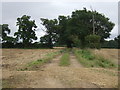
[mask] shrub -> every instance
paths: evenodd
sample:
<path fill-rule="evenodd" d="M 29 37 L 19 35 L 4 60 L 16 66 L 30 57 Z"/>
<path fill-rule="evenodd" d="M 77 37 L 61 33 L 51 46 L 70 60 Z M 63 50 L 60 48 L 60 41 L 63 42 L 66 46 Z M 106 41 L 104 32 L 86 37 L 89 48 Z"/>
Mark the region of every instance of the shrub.
<path fill-rule="evenodd" d="M 86 40 L 87 47 L 91 48 L 95 48 L 100 49 L 101 45 L 100 46 L 100 41 L 101 37 L 97 35 L 89 35 L 85 37 L 85 42 Z"/>

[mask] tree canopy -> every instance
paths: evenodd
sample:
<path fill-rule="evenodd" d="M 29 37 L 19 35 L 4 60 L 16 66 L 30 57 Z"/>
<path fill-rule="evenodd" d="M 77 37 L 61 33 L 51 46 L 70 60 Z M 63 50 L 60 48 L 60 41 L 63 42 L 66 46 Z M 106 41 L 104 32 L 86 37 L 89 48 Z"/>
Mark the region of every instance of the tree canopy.
<path fill-rule="evenodd" d="M 26 15 L 24 15 L 20 18 L 17 18 L 17 20 L 18 32 L 15 32 L 14 36 L 18 36 L 17 37 L 18 40 L 22 39 L 22 43 L 27 46 L 28 45 L 34 40 L 38 40 L 37 39 L 35 32 L 35 28 L 37 28 L 36 23 L 35 25 L 35 20 L 30 20 L 31 17 Z"/>
<path fill-rule="evenodd" d="M 101 37 L 100 41 L 101 43 L 107 38 L 110 36 L 110 33 L 114 26 L 114 22 L 113 24 L 110 20 L 109 22 L 109 18 L 105 17 L 104 15 L 99 13 L 96 11 L 93 12 L 84 8 L 83 10 L 79 10 L 73 11 L 71 16 L 59 16 L 58 20 L 59 22 L 60 32 L 59 30 L 60 41 L 63 41 L 68 47 L 72 47 L 73 44 L 74 46 L 75 40 L 73 39 L 77 38 L 77 39 L 80 43 L 81 47 L 84 47 L 85 45 L 85 37 L 89 35 L 93 34 L 93 26 L 92 24 L 94 23 L 95 28 L 95 32 L 94 35 L 95 34 Z M 93 21 L 93 17 L 92 17 L 94 14 L 94 21 Z"/>
<path fill-rule="evenodd" d="M 45 29 L 46 35 L 44 35 L 44 36 L 40 38 L 40 42 L 43 43 L 47 44 L 49 48 L 53 48 L 53 42 L 54 44 L 57 40 L 57 28 L 58 24 L 57 26 L 58 22 L 56 19 L 52 20 L 45 19 L 41 18 L 42 24 L 43 25 L 45 26 L 46 30 Z"/>
<path fill-rule="evenodd" d="M 52 47 L 56 45 L 59 46 L 65 46 L 69 48 L 76 47 L 78 47 L 83 48 L 88 46 L 94 48 L 99 47 L 105 40 L 106 39 L 110 37 L 110 33 L 113 28 L 115 24 L 109 20 L 110 19 L 103 14 L 102 14 L 96 11 L 92 11 L 88 10 L 85 8 L 82 9 L 84 10 L 77 10 L 73 11 L 71 15 L 66 16 L 62 15 L 57 17 L 59 18 L 55 19 L 51 19 L 41 18 L 39 19 L 43 22 L 41 23 L 45 28 L 45 35 L 41 37 L 40 38 L 40 42 L 41 46 L 46 46 L 49 48 L 54 48 Z M 16 46 L 19 42 L 18 41 L 21 41 L 21 46 L 26 47 L 30 46 L 32 44 L 33 40 L 37 40 L 37 37 L 35 33 L 37 27 L 35 23 L 35 20 L 31 20 L 31 16 L 23 15 L 22 17 L 18 18 L 17 17 L 17 22 L 16 26 L 18 26 L 18 31 L 14 33 L 14 36 L 16 36 L 16 39 L 12 37 L 9 37 L 6 35 L 10 33 L 10 29 L 9 29 L 7 24 L 0 25 L 1 28 L 2 26 L 2 38 L 3 42 L 10 42 L 15 43 L 16 41 Z M 116 42 L 119 41 L 119 37 L 116 37 L 114 41 Z M 93 18 L 94 15 L 94 20 Z M 94 24 L 94 29 L 93 27 Z M 37 42 L 36 44 L 38 44 Z M 17 42 L 16 40 L 17 39 Z"/>
<path fill-rule="evenodd" d="M 7 24 L 2 24 L 4 25 L 0 25 L 0 30 L 2 33 L 2 35 L 0 33 L 0 36 L 2 36 L 2 40 L 3 43 L 14 43 L 15 42 L 15 38 L 8 36 L 9 35 L 11 31 L 8 26 L 10 25 Z"/>
<path fill-rule="evenodd" d="M 2 24 L 4 25 L 0 25 L 0 30 L 2 33 L 2 41 L 5 42 L 7 41 L 8 35 L 9 33 L 10 35 L 10 30 L 8 26 L 8 24 Z M 0 34 L 0 36 L 1 36 L 1 35 Z"/>

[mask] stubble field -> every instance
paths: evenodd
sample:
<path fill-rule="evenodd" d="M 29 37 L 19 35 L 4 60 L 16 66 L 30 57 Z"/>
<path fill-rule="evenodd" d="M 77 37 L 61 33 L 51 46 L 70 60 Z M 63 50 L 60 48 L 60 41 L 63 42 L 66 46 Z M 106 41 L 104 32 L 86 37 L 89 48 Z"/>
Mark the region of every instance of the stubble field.
<path fill-rule="evenodd" d="M 56 49 L 2 49 L 2 74 L 2 79 L 3 83 L 2 84 L 3 88 L 117 88 L 118 86 L 118 74 L 117 67 L 113 68 L 92 67 L 87 67 L 83 66 L 80 62 L 79 63 L 75 55 L 71 52 L 69 52 L 69 63 L 64 66 L 64 62 L 61 66 L 60 64 L 61 58 L 64 59 L 65 56 L 64 53 L 61 53 L 62 48 L 58 48 Z M 118 62 L 118 49 L 103 49 L 99 50 L 92 50 L 90 51 L 96 55 L 96 56 L 99 55 L 110 60 L 117 66 Z M 44 60 L 48 60 L 47 62 L 40 64 L 38 63 L 42 61 L 42 59 Z M 50 53 L 54 53 L 55 54 L 54 57 L 50 58 L 52 56 L 48 54 Z M 57 54 L 56 55 L 57 52 L 61 52 Z M 47 57 L 47 59 L 43 59 L 46 57 Z M 37 62 L 35 61 L 38 60 Z"/>

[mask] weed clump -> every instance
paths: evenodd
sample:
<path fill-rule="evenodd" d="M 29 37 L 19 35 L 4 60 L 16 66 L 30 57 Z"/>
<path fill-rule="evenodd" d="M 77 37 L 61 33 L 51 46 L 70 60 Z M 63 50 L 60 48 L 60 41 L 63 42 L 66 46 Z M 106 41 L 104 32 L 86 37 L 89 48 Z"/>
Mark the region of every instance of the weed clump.
<path fill-rule="evenodd" d="M 109 68 L 113 68 L 117 66 L 109 60 L 104 58 L 100 56 L 96 56 L 89 51 L 90 50 L 85 49 L 83 50 L 74 50 L 74 52 L 76 56 L 80 63 L 87 67 L 98 67 Z"/>

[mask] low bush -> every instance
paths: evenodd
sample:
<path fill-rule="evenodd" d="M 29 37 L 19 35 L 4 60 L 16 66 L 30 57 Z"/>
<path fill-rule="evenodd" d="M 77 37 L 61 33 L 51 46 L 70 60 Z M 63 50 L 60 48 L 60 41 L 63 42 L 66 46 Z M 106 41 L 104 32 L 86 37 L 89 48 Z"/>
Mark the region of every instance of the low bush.
<path fill-rule="evenodd" d="M 89 35 L 85 37 L 86 45 L 87 47 L 91 48 L 95 48 L 100 49 L 101 45 L 100 46 L 100 41 L 101 37 L 97 35 Z"/>

